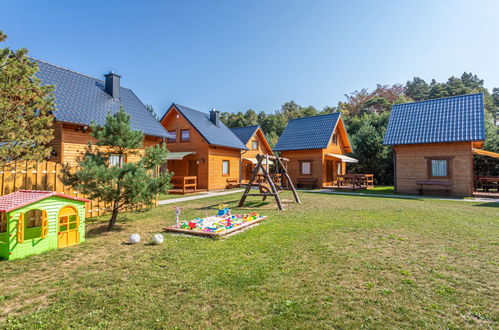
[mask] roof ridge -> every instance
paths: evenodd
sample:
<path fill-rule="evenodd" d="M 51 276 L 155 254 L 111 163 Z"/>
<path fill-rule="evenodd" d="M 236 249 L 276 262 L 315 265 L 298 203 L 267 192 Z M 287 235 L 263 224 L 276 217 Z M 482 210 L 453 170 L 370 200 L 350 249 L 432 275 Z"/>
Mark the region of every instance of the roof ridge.
<path fill-rule="evenodd" d="M 230 128 L 232 129 L 247 128 L 255 127 L 259 127 L 260 125 L 258 124 L 256 125 L 251 125 L 236 127 Z"/>
<path fill-rule="evenodd" d="M 55 67 L 83 76 L 97 80 L 101 82 L 104 82 L 104 80 L 90 75 L 79 72 L 75 70 L 71 69 L 58 65 L 48 62 L 32 56 L 28 56 L 28 54 L 26 57 L 46 64 Z M 125 88 L 123 89 L 132 90 L 129 88 L 125 87 L 120 84 L 120 88 Z"/>
<path fill-rule="evenodd" d="M 477 93 L 473 93 L 456 95 L 452 96 L 441 97 L 437 98 L 424 100 L 409 102 L 394 104 L 393 107 L 401 105 L 413 104 L 429 102 L 436 101 L 444 99 L 450 99 L 463 97 L 475 95 L 483 95 L 482 91 Z"/>
<path fill-rule="evenodd" d="M 209 115 L 207 113 L 202 111 L 191 108 L 180 104 L 174 102 L 173 105 L 175 106 L 179 106 L 185 108 L 189 110 L 195 111 L 201 113 L 205 115 Z"/>
<path fill-rule="evenodd" d="M 318 117 L 334 115 L 338 114 L 341 115 L 341 112 L 338 111 L 336 112 L 325 114 L 320 114 L 312 116 L 303 117 L 291 119 L 288 121 L 293 121 L 302 119 L 306 119 Z"/>

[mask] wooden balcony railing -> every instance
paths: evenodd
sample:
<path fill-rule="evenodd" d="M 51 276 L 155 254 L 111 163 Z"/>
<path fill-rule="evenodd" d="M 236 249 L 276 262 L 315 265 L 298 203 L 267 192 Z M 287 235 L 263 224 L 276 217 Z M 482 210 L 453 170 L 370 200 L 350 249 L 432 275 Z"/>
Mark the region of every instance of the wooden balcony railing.
<path fill-rule="evenodd" d="M 195 192 L 197 189 L 197 176 L 173 176 L 170 181 L 174 189 L 181 189 L 184 194 L 190 189 L 191 189 Z"/>

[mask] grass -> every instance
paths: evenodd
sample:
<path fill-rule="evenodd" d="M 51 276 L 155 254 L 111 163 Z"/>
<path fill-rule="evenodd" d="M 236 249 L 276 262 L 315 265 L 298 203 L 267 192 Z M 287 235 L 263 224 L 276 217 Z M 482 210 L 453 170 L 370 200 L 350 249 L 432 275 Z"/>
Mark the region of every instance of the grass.
<path fill-rule="evenodd" d="M 197 200 L 180 204 L 185 209 L 182 217 L 187 219 L 214 212 L 218 204 L 228 202 L 235 212 L 257 211 L 270 216 L 261 225 L 226 239 L 218 240 L 165 234 L 165 243 L 157 247 L 146 242 L 164 226 L 175 222 L 173 208 L 166 206 L 147 211 L 123 214 L 118 230 L 105 233 L 103 219 L 94 219 L 88 223 L 87 241 L 79 246 L 54 251 L 20 260 L 0 263 L 0 280 L 2 287 L 0 298 L 0 328 L 68 328 L 72 327 L 141 328 L 384 328 L 451 328 L 474 327 L 497 328 L 499 319 L 497 304 L 499 297 L 499 205 L 433 200 L 415 200 L 301 193 L 302 205 L 287 202 L 287 212 L 276 211 L 274 205 L 255 198 L 249 199 L 248 208 L 242 210 L 235 207 L 240 194 Z M 146 244 L 126 245 L 128 236 L 137 231 Z M 283 198 L 292 199 L 288 192 Z"/>

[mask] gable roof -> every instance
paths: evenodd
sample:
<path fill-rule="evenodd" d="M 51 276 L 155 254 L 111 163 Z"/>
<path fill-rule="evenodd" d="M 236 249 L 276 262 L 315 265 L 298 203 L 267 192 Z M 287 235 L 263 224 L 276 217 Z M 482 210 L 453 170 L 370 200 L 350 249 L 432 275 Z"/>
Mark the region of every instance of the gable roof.
<path fill-rule="evenodd" d="M 173 107 L 178 110 L 209 144 L 244 150 L 248 149 L 231 130 L 221 121 L 220 122 L 219 127 L 210 121 L 209 114 L 174 103 L 172 105 L 162 118 L 161 120 L 166 117 Z"/>
<path fill-rule="evenodd" d="M 333 132 L 338 122 L 341 117 L 339 112 L 329 114 L 307 117 L 290 120 L 287 125 L 284 131 L 280 137 L 274 149 L 277 151 L 291 150 L 322 149 L 327 148 L 329 142 Z"/>
<path fill-rule="evenodd" d="M 39 65 L 39 71 L 35 74 L 41 81 L 43 85 L 54 85 L 55 106 L 57 110 L 53 113 L 57 121 L 72 123 L 83 125 L 90 125 L 93 123 L 97 125 L 104 125 L 106 121 L 106 116 L 109 112 L 114 113 L 118 111 L 122 105 L 125 112 L 130 115 L 130 120 L 131 128 L 135 130 L 142 131 L 144 134 L 159 137 L 169 137 L 168 133 L 147 109 L 137 96 L 128 88 L 120 87 L 120 95 L 119 99 L 115 99 L 108 94 L 104 89 L 104 81 L 93 77 L 89 76 L 36 59 L 30 58 Z"/>
<path fill-rule="evenodd" d="M 83 202 L 90 202 L 90 200 L 71 196 L 51 191 L 24 190 L 20 190 L 13 193 L 0 197 L 0 213 L 5 212 L 9 212 L 30 204 L 44 199 L 52 196 L 56 196 Z"/>
<path fill-rule="evenodd" d="M 414 144 L 448 142 L 473 141 L 485 140 L 484 109 L 483 94 L 477 93 L 429 100 L 417 102 L 393 105 L 386 134 L 384 140 L 384 145 Z"/>
<path fill-rule="evenodd" d="M 255 125 L 251 126 L 246 126 L 242 127 L 230 128 L 233 133 L 240 139 L 242 143 L 246 145 L 249 141 L 251 137 L 255 134 L 257 130 L 260 126 L 258 125 Z"/>

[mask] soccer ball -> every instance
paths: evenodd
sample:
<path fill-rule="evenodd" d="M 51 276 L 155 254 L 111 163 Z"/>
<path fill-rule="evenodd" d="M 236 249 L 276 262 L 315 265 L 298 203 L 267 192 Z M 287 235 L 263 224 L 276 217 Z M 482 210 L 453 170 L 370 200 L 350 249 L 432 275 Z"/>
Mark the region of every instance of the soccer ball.
<path fill-rule="evenodd" d="M 164 238 L 163 235 L 162 235 L 158 233 L 153 236 L 152 242 L 157 245 L 160 244 L 161 244 L 164 242 Z"/>
<path fill-rule="evenodd" d="M 129 241 L 131 244 L 135 244 L 140 242 L 140 235 L 135 233 L 130 236 Z"/>

